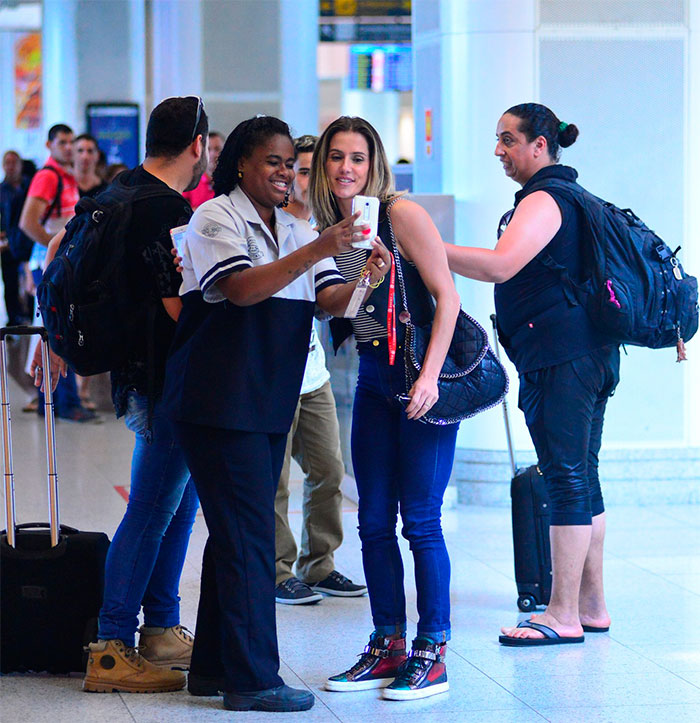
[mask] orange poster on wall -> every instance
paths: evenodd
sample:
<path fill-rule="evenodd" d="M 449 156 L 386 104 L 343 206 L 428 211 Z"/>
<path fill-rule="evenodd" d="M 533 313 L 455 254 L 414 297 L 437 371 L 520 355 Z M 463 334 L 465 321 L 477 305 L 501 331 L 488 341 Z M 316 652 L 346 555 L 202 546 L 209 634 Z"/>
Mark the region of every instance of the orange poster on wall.
<path fill-rule="evenodd" d="M 15 61 L 14 65 L 15 85 L 15 108 L 16 112 L 15 125 L 17 129 L 35 129 L 41 126 L 42 115 L 41 100 L 41 33 L 28 33 L 20 36 L 15 45 Z"/>

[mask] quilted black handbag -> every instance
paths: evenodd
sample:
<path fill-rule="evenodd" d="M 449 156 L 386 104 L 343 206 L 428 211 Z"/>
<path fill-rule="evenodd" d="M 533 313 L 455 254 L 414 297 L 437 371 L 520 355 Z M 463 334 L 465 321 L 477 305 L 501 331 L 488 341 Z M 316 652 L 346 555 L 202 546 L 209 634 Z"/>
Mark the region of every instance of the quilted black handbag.
<path fill-rule="evenodd" d="M 459 422 L 497 405 L 504 399 L 509 384 L 507 373 L 490 347 L 486 330 L 460 308 L 452 340 L 437 382 L 439 398 L 430 410 L 417 421 L 438 425 L 445 425 Z M 417 327 L 411 322 L 398 248 L 389 217 L 392 251 L 398 283 L 404 309 L 408 313 L 405 327 L 404 361 L 407 393 L 411 388 L 420 374 L 431 335 L 432 323 Z"/>

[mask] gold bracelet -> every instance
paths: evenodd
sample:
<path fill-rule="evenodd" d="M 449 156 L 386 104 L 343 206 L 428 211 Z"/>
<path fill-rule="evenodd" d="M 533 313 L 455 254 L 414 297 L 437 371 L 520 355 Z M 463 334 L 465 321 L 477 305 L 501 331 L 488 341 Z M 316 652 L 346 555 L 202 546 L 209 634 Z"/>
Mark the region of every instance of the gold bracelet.
<path fill-rule="evenodd" d="M 370 289 L 375 289 L 379 287 L 384 280 L 385 276 L 381 276 L 379 281 L 373 284 L 372 283 L 368 284 Z M 367 276 L 371 277 L 371 273 L 369 269 L 365 266 L 360 273 L 360 278 Z"/>

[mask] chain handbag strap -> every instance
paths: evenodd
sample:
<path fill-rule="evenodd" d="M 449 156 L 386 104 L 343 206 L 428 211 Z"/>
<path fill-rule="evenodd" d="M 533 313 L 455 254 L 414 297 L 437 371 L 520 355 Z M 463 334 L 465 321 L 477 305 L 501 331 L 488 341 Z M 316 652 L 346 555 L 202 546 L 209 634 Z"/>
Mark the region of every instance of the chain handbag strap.
<path fill-rule="evenodd" d="M 401 197 L 396 197 L 387 205 L 386 210 L 389 227 L 392 250 L 404 311 L 408 313 L 408 318 L 405 323 L 407 334 L 405 348 L 408 361 L 419 371 L 422 365 L 416 357 L 410 341 L 415 328 L 408 305 L 398 246 L 394 233 L 389 212 L 392 207 Z M 479 354 L 475 356 L 471 365 L 454 373 L 441 373 L 439 377 L 442 380 L 458 379 L 472 372 L 488 352 L 489 348 L 487 332 L 476 320 L 465 312 L 460 306 L 459 314 L 478 331 L 483 341 L 482 347 Z"/>
<path fill-rule="evenodd" d="M 410 313 L 408 305 L 400 257 L 391 219 L 389 211 L 401 197 L 396 197 L 389 202 L 386 208 L 386 212 L 389 228 L 394 263 L 398 280 L 398 284 L 400 292 L 404 310 L 410 316 L 405 325 L 411 324 Z"/>

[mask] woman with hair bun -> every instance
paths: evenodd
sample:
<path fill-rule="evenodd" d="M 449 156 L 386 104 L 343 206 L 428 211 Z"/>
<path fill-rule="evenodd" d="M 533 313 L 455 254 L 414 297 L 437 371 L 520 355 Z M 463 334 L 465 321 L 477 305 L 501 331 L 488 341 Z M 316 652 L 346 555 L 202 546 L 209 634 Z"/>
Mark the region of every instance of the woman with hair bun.
<path fill-rule="evenodd" d="M 603 545 L 605 533 L 605 512 L 598 474 L 598 459 L 606 404 L 619 380 L 619 345 L 598 330 L 582 306 L 569 299 L 562 282 L 562 266 L 574 281 L 583 281 L 588 235 L 585 218 L 565 186 L 576 182 L 577 171 L 558 163 L 560 149 L 574 144 L 579 132 L 575 125 L 560 121 L 551 110 L 541 104 L 529 103 L 510 107 L 498 121 L 496 153 L 507 175 L 523 187 L 515 195 L 515 209 L 502 220 L 495 249 L 447 246 L 451 270 L 470 278 L 495 283 L 495 300 L 500 338 L 520 377 L 519 405 L 525 417 L 551 501 L 552 595 L 546 611 L 520 623 L 517 627 L 503 628 L 499 641 L 512 647 L 584 642 L 584 632 L 606 632 L 611 626 L 603 592 Z"/>

